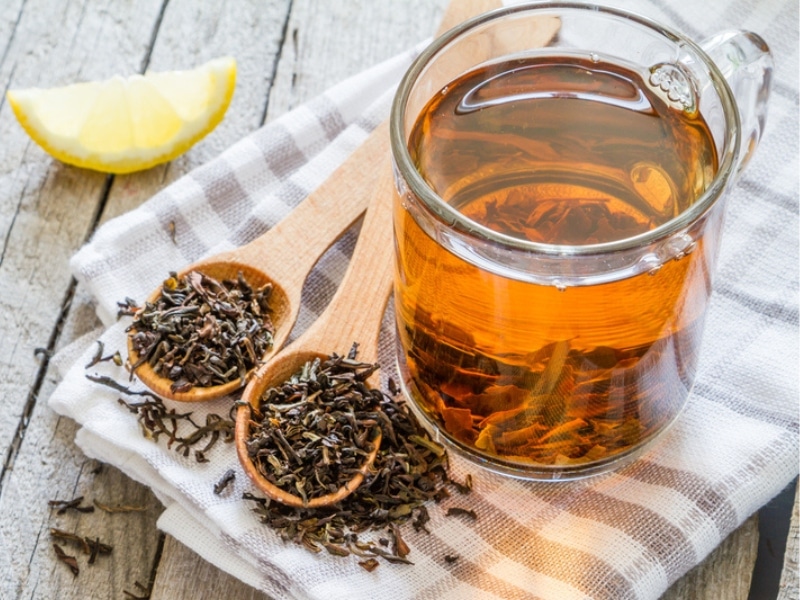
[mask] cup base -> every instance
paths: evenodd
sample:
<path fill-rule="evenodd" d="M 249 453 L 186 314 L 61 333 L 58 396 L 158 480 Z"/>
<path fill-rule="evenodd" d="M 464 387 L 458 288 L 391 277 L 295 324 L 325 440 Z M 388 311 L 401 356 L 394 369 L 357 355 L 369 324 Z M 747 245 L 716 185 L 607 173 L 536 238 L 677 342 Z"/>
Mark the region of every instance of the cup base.
<path fill-rule="evenodd" d="M 455 454 L 491 472 L 523 480 L 542 482 L 573 481 L 601 475 L 618 470 L 630 464 L 652 448 L 655 444 L 674 423 L 685 408 L 688 394 L 672 418 L 664 426 L 637 445 L 601 460 L 578 464 L 558 465 L 550 465 L 534 463 L 522 464 L 504 460 L 500 457 L 484 454 L 449 435 L 421 408 L 418 399 L 421 394 L 414 384 L 402 359 L 402 355 L 399 351 L 396 355 L 396 368 L 400 375 L 399 388 L 413 414 L 428 432 L 433 440 Z"/>

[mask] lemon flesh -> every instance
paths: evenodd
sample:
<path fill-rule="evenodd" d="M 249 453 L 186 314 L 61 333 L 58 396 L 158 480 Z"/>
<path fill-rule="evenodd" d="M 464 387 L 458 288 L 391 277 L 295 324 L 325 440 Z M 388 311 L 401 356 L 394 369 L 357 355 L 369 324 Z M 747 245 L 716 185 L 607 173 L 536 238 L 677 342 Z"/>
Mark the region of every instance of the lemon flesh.
<path fill-rule="evenodd" d="M 50 89 L 35 88 L 9 91 L 7 97 L 16 117 L 29 136 L 52 156 L 66 163 L 107 173 L 127 173 L 144 169 L 172 160 L 187 150 L 211 131 L 223 118 L 234 92 L 236 76 L 236 64 L 234 58 L 219 58 L 192 70 L 133 75 L 127 78 L 116 76 L 106 81 L 81 83 Z"/>

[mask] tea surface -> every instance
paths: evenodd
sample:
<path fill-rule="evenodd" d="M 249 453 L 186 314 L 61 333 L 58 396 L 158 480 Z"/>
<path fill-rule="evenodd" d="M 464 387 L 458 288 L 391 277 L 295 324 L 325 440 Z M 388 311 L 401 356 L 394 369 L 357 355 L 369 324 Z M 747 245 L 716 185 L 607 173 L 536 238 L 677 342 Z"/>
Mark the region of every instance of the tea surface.
<path fill-rule="evenodd" d="M 495 231 L 530 241 L 575 245 L 607 242 L 630 237 L 661 225 L 684 211 L 706 188 L 716 172 L 715 148 L 705 122 L 672 108 L 635 73 L 611 63 L 563 58 L 507 61 L 466 74 L 433 99 L 419 118 L 408 145 L 420 173 L 438 194 L 470 219 Z"/>
<path fill-rule="evenodd" d="M 709 228 L 690 253 L 665 263 L 658 271 L 608 283 L 558 289 L 498 275 L 453 254 L 431 238 L 399 201 L 394 214 L 398 249 L 395 301 L 403 375 L 418 406 L 454 441 L 491 458 L 515 464 L 560 465 L 608 460 L 652 437 L 677 415 L 693 379 L 703 316 L 710 288 L 710 267 L 716 247 L 716 225 Z M 637 73 L 609 62 L 553 57 L 502 62 L 464 75 L 432 99 L 418 119 L 409 139 L 410 154 L 429 185 L 445 200 L 477 224 L 509 236 L 543 243 L 577 245 L 615 241 L 648 231 L 680 214 L 706 189 L 718 167 L 714 144 L 704 120 L 671 108 Z"/>

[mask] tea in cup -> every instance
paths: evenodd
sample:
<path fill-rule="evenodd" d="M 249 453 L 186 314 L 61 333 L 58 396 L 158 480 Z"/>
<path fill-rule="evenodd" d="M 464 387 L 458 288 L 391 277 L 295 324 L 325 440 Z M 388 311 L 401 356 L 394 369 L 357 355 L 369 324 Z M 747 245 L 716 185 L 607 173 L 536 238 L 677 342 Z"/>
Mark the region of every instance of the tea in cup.
<path fill-rule="evenodd" d="M 631 461 L 674 421 L 684 405 L 694 381 L 723 218 L 724 197 L 758 142 L 763 126 L 772 58 L 762 39 L 746 32 L 725 33 L 699 45 L 648 19 L 618 10 L 575 3 L 535 3 L 501 9 L 481 16 L 445 34 L 424 51 L 408 71 L 396 95 L 391 118 L 392 149 L 398 187 L 394 210 L 396 256 L 395 299 L 398 361 L 404 390 L 418 414 L 440 439 L 492 470 L 532 479 L 568 479 L 604 472 Z"/>

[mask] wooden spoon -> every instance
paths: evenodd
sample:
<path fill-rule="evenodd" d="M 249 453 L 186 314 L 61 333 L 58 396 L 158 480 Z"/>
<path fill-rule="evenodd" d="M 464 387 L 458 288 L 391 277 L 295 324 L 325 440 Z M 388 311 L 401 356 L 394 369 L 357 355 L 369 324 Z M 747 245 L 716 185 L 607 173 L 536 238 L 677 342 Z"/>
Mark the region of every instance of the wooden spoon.
<path fill-rule="evenodd" d="M 377 176 L 375 169 L 363 169 L 365 164 L 388 152 L 388 124 L 383 123 L 366 140 L 327 180 L 268 232 L 243 247 L 208 258 L 188 266 L 177 274 L 181 277 L 191 271 L 197 271 L 219 280 L 236 278 L 239 271 L 254 289 L 272 282 L 273 288 L 270 303 L 274 331 L 272 348 L 260 360 L 265 362 L 284 344 L 296 320 L 300 308 L 302 287 L 313 266 L 327 250 L 358 218 L 366 207 Z M 178 401 L 197 402 L 212 400 L 233 393 L 244 384 L 239 378 L 225 384 L 206 387 L 195 386 L 184 392 L 173 392 L 171 388 L 173 381 L 156 373 L 147 361 L 136 368 L 136 374 L 147 387 L 160 396 Z M 128 338 L 129 363 L 135 365 L 139 358 L 132 345 L 132 332 Z M 148 297 L 148 302 L 155 302 L 161 294 L 161 286 Z"/>
<path fill-rule="evenodd" d="M 380 432 L 374 440 L 375 448 L 365 460 L 359 472 L 334 493 L 315 498 L 304 504 L 302 499 L 277 487 L 260 474 L 251 460 L 246 448 L 253 409 L 259 407 L 261 397 L 268 388 L 279 385 L 301 369 L 304 364 L 316 358 L 326 358 L 333 353 L 345 355 L 355 341 L 359 344 L 358 359 L 363 362 L 376 362 L 378 337 L 391 286 L 393 271 L 393 256 L 391 206 L 394 190 L 391 168 L 387 160 L 383 160 L 379 171 L 382 176 L 374 191 L 349 267 L 334 297 L 324 312 L 304 334 L 273 357 L 271 361 L 258 369 L 245 388 L 241 404 L 236 415 L 235 442 L 239 459 L 245 471 L 259 489 L 270 498 L 287 505 L 298 507 L 317 507 L 330 505 L 343 499 L 358 487 L 374 461 L 381 440 Z M 367 382 L 374 384 L 378 376 L 374 375 Z"/>
<path fill-rule="evenodd" d="M 374 163 L 375 157 L 387 156 L 389 152 L 388 120 L 376 128 L 363 144 L 315 191 L 274 227 L 260 237 L 241 248 L 202 260 L 183 269 L 178 275 L 183 276 L 190 271 L 198 271 L 218 280 L 235 279 L 239 271 L 254 289 L 271 282 L 273 286 L 270 305 L 273 311 L 271 317 L 275 328 L 272 347 L 261 359 L 262 364 L 269 360 L 284 344 L 296 320 L 299 311 L 303 284 L 314 265 L 330 246 L 351 226 L 364 210 L 376 183 L 377 170 L 364 167 Z M 137 377 L 151 390 L 160 396 L 177 401 L 194 402 L 208 401 L 233 393 L 244 383 L 238 378 L 225 384 L 206 387 L 195 386 L 184 392 L 172 392 L 173 381 L 160 375 L 145 361 L 136 370 Z M 498 0 L 454 0 L 448 7 L 439 29 L 440 34 L 470 17 L 499 6 Z M 136 364 L 139 358 L 128 336 L 129 364 Z M 155 302 L 161 293 L 160 287 L 148 297 L 148 302 Z M 391 247 L 390 231 L 381 243 Z M 384 218 L 390 219 L 388 206 Z"/>

